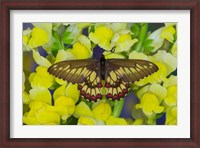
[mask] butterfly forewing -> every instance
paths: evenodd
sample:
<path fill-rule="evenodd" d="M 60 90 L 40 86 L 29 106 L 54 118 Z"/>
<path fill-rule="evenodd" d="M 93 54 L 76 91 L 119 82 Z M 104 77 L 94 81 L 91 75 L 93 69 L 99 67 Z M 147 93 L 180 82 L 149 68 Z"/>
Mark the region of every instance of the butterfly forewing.
<path fill-rule="evenodd" d="M 157 71 L 158 71 L 158 67 L 154 64 L 151 62 L 142 60 L 124 59 L 108 59 L 110 60 L 106 60 L 105 69 L 105 87 L 107 91 L 107 96 L 106 94 L 107 99 L 118 100 L 123 97 L 128 93 L 130 84 L 140 80 L 141 79 L 148 76 Z"/>
<path fill-rule="evenodd" d="M 48 72 L 56 77 L 60 78 L 61 79 L 68 81 L 66 82 L 77 83 L 81 83 L 85 81 L 91 73 L 93 71 L 97 73 L 99 71 L 98 67 L 98 63 L 99 64 L 97 60 L 70 60 L 68 61 L 64 61 L 53 64 L 50 68 L 49 66 Z"/>
<path fill-rule="evenodd" d="M 48 72 L 54 76 L 72 83 L 78 83 L 78 89 L 80 90 L 80 94 L 86 99 L 90 101 L 97 101 L 98 99 L 102 99 L 101 91 L 102 87 L 100 73 L 100 64 L 98 60 L 71 60 L 67 61 L 64 61 L 53 64 L 50 68 L 49 66 Z"/>

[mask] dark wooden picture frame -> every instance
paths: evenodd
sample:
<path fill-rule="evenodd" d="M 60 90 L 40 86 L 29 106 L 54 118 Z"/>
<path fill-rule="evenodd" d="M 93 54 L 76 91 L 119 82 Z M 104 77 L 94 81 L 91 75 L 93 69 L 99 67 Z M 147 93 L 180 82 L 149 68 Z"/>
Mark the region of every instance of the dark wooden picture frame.
<path fill-rule="evenodd" d="M 152 148 L 159 147 L 185 147 L 200 148 L 200 106 L 199 83 L 200 85 L 199 76 L 200 67 L 199 66 L 200 48 L 199 44 L 200 28 L 200 0 L 154 0 L 150 1 L 146 0 L 139 1 L 129 0 L 103 1 L 105 0 L 97 1 L 88 0 L 84 1 L 79 0 L 57 1 L 54 0 L 50 1 L 30 1 L 10 0 L 1 2 L 1 45 L 0 60 L 1 58 L 0 67 L 0 99 L 1 103 L 0 112 L 1 116 L 0 127 L 1 132 L 0 147 L 48 147 L 68 147 L 66 146 L 75 147 L 154 147 Z M 190 120 L 190 138 L 139 138 L 135 139 L 129 138 L 124 139 L 120 138 L 117 139 L 113 138 L 102 138 L 98 139 L 94 138 L 79 138 L 61 139 L 19 138 L 14 139 L 10 137 L 10 11 L 13 10 L 94 10 L 92 9 L 99 10 L 190 10 L 190 18 L 191 43 L 190 68 L 191 66 L 190 73 L 191 78 L 190 85 L 191 85 L 190 92 L 191 92 L 190 97 Z"/>

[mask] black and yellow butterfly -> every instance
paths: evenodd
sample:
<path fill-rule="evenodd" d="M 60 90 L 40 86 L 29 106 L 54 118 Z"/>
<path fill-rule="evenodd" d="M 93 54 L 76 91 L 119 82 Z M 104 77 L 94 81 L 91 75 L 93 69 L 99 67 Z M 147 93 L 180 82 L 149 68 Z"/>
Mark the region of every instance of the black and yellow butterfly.
<path fill-rule="evenodd" d="M 99 60 L 92 59 L 76 60 L 72 60 L 59 62 L 49 67 L 48 72 L 56 77 L 57 77 L 72 83 L 77 83 L 81 95 L 87 100 L 96 102 L 98 99 L 102 99 L 102 89 L 105 88 L 106 90 L 106 99 L 117 100 L 126 96 L 130 88 L 130 84 L 140 80 L 157 71 L 158 71 L 158 67 L 154 63 L 147 61 L 143 60 L 127 59 L 105 59 L 103 54 Z M 105 83 L 103 85 L 102 80 L 105 80 Z"/>

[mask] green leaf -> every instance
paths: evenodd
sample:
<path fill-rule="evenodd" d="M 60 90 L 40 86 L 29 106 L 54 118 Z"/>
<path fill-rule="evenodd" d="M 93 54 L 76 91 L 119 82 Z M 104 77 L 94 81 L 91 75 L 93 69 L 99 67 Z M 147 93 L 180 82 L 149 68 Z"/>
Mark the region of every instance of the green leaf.
<path fill-rule="evenodd" d="M 131 32 L 133 33 L 132 38 L 138 37 L 138 36 L 140 32 L 140 28 L 138 24 L 134 23 L 131 27 Z"/>
<path fill-rule="evenodd" d="M 144 49 L 146 47 L 150 47 L 153 42 L 153 40 L 151 39 L 146 39 L 143 44 Z"/>
<path fill-rule="evenodd" d="M 70 117 L 66 120 L 62 120 L 61 124 L 64 125 L 77 125 L 78 121 L 78 119 L 73 116 Z"/>
<path fill-rule="evenodd" d="M 53 45 L 51 50 L 52 54 L 56 57 L 58 50 L 61 49 L 62 46 L 60 40 L 58 33 L 55 31 L 52 33 L 54 40 Z"/>
<path fill-rule="evenodd" d="M 69 32 L 66 30 L 62 35 L 61 40 L 62 38 L 63 43 L 67 44 L 71 44 L 73 41 L 74 40 L 70 38 L 70 36 L 71 32 Z"/>
<path fill-rule="evenodd" d="M 92 26 L 89 26 L 88 30 L 88 34 L 92 32 L 94 32 L 95 28 L 94 29 L 94 25 L 90 25 Z"/>

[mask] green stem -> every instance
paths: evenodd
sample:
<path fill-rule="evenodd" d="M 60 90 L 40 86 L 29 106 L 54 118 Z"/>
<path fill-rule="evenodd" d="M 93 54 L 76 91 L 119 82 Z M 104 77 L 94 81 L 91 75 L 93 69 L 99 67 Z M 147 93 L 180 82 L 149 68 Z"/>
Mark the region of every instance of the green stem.
<path fill-rule="evenodd" d="M 135 51 L 141 52 L 140 51 L 142 50 L 142 46 L 147 33 L 148 28 L 148 24 L 146 23 L 145 23 L 141 25 L 140 33 L 138 39 L 138 41 L 135 47 Z"/>
<path fill-rule="evenodd" d="M 124 103 L 124 99 L 119 100 L 121 101 L 115 101 L 114 107 L 113 111 L 112 116 L 117 117 L 119 117 L 121 113 Z"/>

